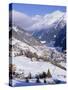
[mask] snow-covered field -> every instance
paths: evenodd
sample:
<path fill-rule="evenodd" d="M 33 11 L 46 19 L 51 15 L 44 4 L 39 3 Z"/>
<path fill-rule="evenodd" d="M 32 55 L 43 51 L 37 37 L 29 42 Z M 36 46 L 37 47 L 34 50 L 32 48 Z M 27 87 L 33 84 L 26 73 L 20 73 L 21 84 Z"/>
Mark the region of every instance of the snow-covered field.
<path fill-rule="evenodd" d="M 43 72 L 43 71 L 47 73 L 48 69 L 50 70 L 52 77 L 52 78 L 57 79 L 62 81 L 66 81 L 66 71 L 54 65 L 49 62 L 44 62 L 43 60 L 41 61 L 33 61 L 33 62 L 30 60 L 31 59 L 24 56 L 19 56 L 11 58 L 13 59 L 12 64 L 15 64 L 17 69 L 17 72 L 20 70 L 24 71 L 25 76 L 26 76 L 30 73 L 29 72 L 33 75 L 38 74 Z"/>

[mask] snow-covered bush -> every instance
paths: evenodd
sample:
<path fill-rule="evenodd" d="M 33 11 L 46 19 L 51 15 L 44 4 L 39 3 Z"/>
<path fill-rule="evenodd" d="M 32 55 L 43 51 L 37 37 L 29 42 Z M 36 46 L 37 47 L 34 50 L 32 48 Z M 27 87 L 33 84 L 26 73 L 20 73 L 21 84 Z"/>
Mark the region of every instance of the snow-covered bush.
<path fill-rule="evenodd" d="M 47 77 L 46 72 L 43 72 L 39 74 L 39 78 L 42 78 L 40 79 L 45 78 Z"/>
<path fill-rule="evenodd" d="M 40 83 L 40 81 L 39 77 L 36 77 L 36 83 Z"/>
<path fill-rule="evenodd" d="M 27 76 L 25 79 L 25 82 L 29 83 L 29 78 Z"/>
<path fill-rule="evenodd" d="M 46 79 L 44 79 L 44 83 L 46 83 Z"/>

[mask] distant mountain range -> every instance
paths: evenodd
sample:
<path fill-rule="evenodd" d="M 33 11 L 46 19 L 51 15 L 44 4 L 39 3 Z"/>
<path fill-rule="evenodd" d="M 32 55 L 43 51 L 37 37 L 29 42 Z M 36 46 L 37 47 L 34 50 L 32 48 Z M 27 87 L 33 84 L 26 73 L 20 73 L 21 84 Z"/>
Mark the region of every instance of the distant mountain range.
<path fill-rule="evenodd" d="M 34 37 L 38 38 L 40 41 L 47 41 L 45 42 L 47 45 L 53 47 L 53 46 L 56 46 L 56 47 L 62 47 L 62 50 L 66 50 L 66 21 L 65 21 L 65 15 L 62 16 L 61 18 L 59 18 L 59 20 L 58 20 L 52 24 L 53 25 L 44 29 L 42 29 L 38 31 L 37 29 L 36 31 L 32 32 L 32 34 Z M 62 39 L 64 39 L 63 43 L 62 43 L 63 45 L 60 44 L 62 42 Z M 61 38 L 60 37 L 61 37 Z M 60 38 L 60 39 L 59 39 Z M 57 43 L 58 43 L 58 44 Z"/>
<path fill-rule="evenodd" d="M 64 50 L 66 50 L 66 13 L 60 11 L 56 11 L 52 13 L 47 14 L 42 16 L 40 15 L 36 15 L 31 17 L 23 13 L 18 12 L 13 10 L 12 13 L 13 17 L 12 18 L 13 22 L 12 20 L 12 25 L 18 26 L 18 27 L 20 30 L 17 32 L 17 35 L 15 31 L 13 31 L 13 34 L 15 37 L 16 38 L 22 41 L 22 40 L 27 43 L 30 44 L 35 45 L 33 44 L 37 45 L 40 45 L 40 42 L 45 44 L 46 45 L 50 47 L 58 47 L 62 48 L 62 52 Z M 27 40 L 23 40 L 25 39 L 23 37 L 27 38 Z M 10 12 L 10 17 L 11 15 L 11 10 Z M 26 34 L 23 33 L 26 32 Z M 61 34 L 64 33 L 64 35 Z M 25 35 L 28 34 L 28 36 Z M 21 33 L 22 30 L 22 35 Z M 21 29 L 19 28 L 23 28 Z M 10 20 L 11 22 L 11 19 Z M 61 43 L 63 44 L 60 44 Z"/>

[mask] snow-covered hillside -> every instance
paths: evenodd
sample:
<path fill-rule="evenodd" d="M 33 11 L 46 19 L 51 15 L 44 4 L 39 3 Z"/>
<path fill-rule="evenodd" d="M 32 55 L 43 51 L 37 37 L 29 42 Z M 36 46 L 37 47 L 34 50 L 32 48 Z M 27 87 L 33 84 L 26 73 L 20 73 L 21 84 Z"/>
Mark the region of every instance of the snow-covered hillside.
<path fill-rule="evenodd" d="M 17 57 L 13 57 L 12 65 L 13 64 L 17 65 L 16 66 L 16 70 L 17 68 L 16 72 L 22 73 L 20 72 L 24 71 L 25 78 L 27 75 L 28 77 L 28 75 L 31 71 L 32 76 L 36 76 L 34 75 L 39 74 L 44 71 L 45 72 L 49 71 L 47 70 L 49 69 L 51 73 L 53 79 L 57 79 L 62 81 L 66 81 L 66 77 L 65 79 L 66 75 L 66 71 L 54 65 L 49 62 L 39 61 L 41 62 L 37 61 L 33 61 L 33 62 L 30 60 L 31 59 L 24 56 L 19 56 Z M 22 71 L 19 71 L 20 70 Z"/>
<path fill-rule="evenodd" d="M 30 35 L 30 34 L 25 32 L 21 30 L 19 30 L 19 28 L 15 26 L 13 26 L 12 31 L 11 29 L 12 35 L 10 38 L 9 45 L 13 47 L 12 48 L 10 51 L 12 51 L 12 55 L 14 56 L 16 55 L 13 55 L 18 53 L 20 56 L 22 52 L 30 51 L 32 53 L 36 53 L 37 55 L 43 57 L 41 58 L 45 57 L 43 58 L 47 57 L 49 61 L 51 58 L 51 60 L 62 61 L 66 62 L 66 57 L 65 59 L 66 55 L 64 53 L 60 52 L 59 52 L 53 47 L 49 47 L 45 45 L 45 44 L 40 42 L 40 41 L 35 38 L 31 36 Z"/>
<path fill-rule="evenodd" d="M 11 64 L 16 66 L 15 73 L 12 74 L 13 78 L 13 79 L 17 80 L 15 79 L 22 81 L 20 80 L 25 81 L 25 78 L 27 81 L 28 74 L 31 73 L 32 77 L 33 78 L 29 81 L 34 83 L 36 80 L 35 76 L 43 72 L 46 72 L 47 74 L 48 70 L 50 70 L 51 76 L 50 78 L 46 78 L 47 83 L 49 84 L 50 83 L 54 83 L 52 84 L 57 83 L 53 81 L 55 80 L 59 80 L 65 82 L 66 82 L 66 54 L 61 52 L 58 52 L 54 47 L 50 47 L 48 46 L 44 43 L 42 43 L 37 39 L 32 36 L 30 35 L 32 34 L 30 34 L 22 29 L 22 30 L 17 26 L 13 26 L 9 32 L 12 33 L 12 34 L 9 39 L 10 39 L 9 42 L 9 54 L 10 58 L 11 62 L 10 60 L 10 66 Z M 42 82 L 45 82 L 45 80 L 43 79 L 39 80 Z M 24 72 L 24 76 L 22 75 Z"/>

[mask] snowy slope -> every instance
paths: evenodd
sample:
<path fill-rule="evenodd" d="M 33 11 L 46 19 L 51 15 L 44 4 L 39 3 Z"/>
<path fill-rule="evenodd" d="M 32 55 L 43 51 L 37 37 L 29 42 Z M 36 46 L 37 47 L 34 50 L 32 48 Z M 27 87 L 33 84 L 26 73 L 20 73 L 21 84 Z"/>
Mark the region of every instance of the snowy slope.
<path fill-rule="evenodd" d="M 46 58 L 47 56 L 50 60 L 51 56 L 52 51 L 54 53 L 53 56 L 53 61 L 55 58 L 58 62 L 58 60 L 61 61 L 61 60 L 65 61 L 65 54 L 62 53 L 57 51 L 55 48 L 49 47 L 44 44 L 44 41 L 41 41 L 41 42 L 35 39 L 34 37 L 30 36 L 30 34 L 24 31 L 20 30 L 19 29 L 18 27 L 14 26 L 11 28 L 13 29 L 12 36 L 10 38 L 9 44 L 12 45 L 12 52 L 14 57 L 14 53 L 22 53 L 20 52 L 24 50 L 25 52 L 27 50 L 33 52 L 31 53 L 35 53 L 40 56 L 45 57 L 46 54 Z"/>
<path fill-rule="evenodd" d="M 47 72 L 48 70 L 49 69 L 52 75 L 52 78 L 60 80 L 60 79 L 64 81 L 65 81 L 67 80 L 63 77 L 66 76 L 66 71 L 56 66 L 55 66 L 52 64 L 48 62 L 40 61 L 42 62 L 37 61 L 33 61 L 33 62 L 28 58 L 24 56 L 21 56 L 17 57 L 13 57 L 13 62 L 12 63 L 16 65 L 17 69 L 18 72 L 20 68 L 23 72 L 24 71 L 26 77 L 29 73 L 30 71 L 33 76 L 36 74 L 38 74 L 44 71 Z"/>

